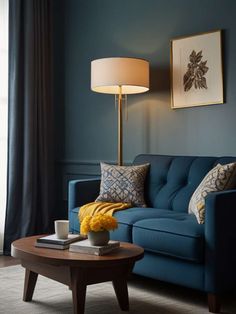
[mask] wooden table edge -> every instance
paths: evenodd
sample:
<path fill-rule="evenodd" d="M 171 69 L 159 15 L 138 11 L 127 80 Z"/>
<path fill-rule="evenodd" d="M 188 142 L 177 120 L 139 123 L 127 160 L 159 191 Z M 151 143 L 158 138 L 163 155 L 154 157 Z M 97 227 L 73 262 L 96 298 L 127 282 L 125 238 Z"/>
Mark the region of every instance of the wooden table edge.
<path fill-rule="evenodd" d="M 46 263 L 52 265 L 60 265 L 77 266 L 84 267 L 94 267 L 94 263 L 96 263 L 96 267 L 103 267 L 109 262 L 110 266 L 111 265 L 126 263 L 129 261 L 135 262 L 142 259 L 144 255 L 144 249 L 136 244 L 125 242 L 120 242 L 121 245 L 119 249 L 115 250 L 108 254 L 101 256 L 96 256 L 91 254 L 87 254 L 74 252 L 69 252 L 68 249 L 64 250 L 51 249 L 47 248 L 36 248 L 32 243 L 28 250 L 18 246 L 24 241 L 28 241 L 31 240 L 35 242 L 37 238 L 44 236 L 45 235 L 40 235 L 36 236 L 22 238 L 15 240 L 11 245 L 11 255 L 15 258 L 26 260 L 33 262 Z M 132 256 L 128 256 L 119 257 L 123 249 L 127 255 L 128 249 L 132 250 L 135 249 L 138 251 Z M 64 254 L 70 254 L 70 259 L 66 256 L 63 257 Z M 31 252 L 30 249 L 31 248 L 35 249 L 35 251 Z M 53 255 L 54 252 L 60 256 L 54 256 Z M 80 256 L 84 257 L 81 259 L 77 258 Z M 131 247 L 125 247 L 126 245 Z M 74 255 L 74 259 L 71 257 Z M 47 253 L 51 253 L 51 255 Z"/>

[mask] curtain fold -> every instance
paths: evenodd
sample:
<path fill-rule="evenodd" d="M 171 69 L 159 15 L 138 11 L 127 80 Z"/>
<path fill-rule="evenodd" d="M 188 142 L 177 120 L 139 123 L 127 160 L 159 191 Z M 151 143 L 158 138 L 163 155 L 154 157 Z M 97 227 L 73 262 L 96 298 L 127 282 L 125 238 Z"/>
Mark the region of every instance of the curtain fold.
<path fill-rule="evenodd" d="M 54 217 L 54 143 L 52 85 L 52 15 L 51 0 L 9 0 L 9 101 L 8 130 L 8 168 L 7 203 L 4 242 L 4 254 L 9 254 L 11 242 L 18 238 L 35 234 L 39 234 L 52 231 L 52 224 Z"/>

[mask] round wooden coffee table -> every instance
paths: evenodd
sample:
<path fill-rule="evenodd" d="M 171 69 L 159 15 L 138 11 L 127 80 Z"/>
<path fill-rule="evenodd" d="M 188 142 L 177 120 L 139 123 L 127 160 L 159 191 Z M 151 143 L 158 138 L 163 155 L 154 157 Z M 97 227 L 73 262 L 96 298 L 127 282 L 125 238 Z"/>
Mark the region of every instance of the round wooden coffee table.
<path fill-rule="evenodd" d="M 84 313 L 86 293 L 86 289 L 87 285 L 108 281 L 112 281 L 113 285 L 121 310 L 129 310 L 129 305 L 127 279 L 133 268 L 136 261 L 143 258 L 144 250 L 140 247 L 133 244 L 122 242 L 120 248 L 104 256 L 99 256 L 70 252 L 67 250 L 59 250 L 34 247 L 36 239 L 44 235 L 30 237 L 24 238 L 17 240 L 12 243 L 11 253 L 13 257 L 21 259 L 21 263 L 25 270 L 25 277 L 23 297 L 23 301 L 31 301 L 36 283 L 38 275 L 39 274 L 69 286 L 72 291 L 74 313 L 79 314 Z"/>

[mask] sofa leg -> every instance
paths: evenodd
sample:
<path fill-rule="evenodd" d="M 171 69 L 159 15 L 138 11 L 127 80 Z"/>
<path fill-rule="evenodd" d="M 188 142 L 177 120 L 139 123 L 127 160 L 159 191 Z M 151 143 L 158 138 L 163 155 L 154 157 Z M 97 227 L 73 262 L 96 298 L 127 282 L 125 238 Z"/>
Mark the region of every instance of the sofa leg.
<path fill-rule="evenodd" d="M 211 293 L 208 293 L 208 304 L 209 312 L 214 313 L 220 313 L 221 304 L 220 303 L 220 299 L 219 295 Z"/>

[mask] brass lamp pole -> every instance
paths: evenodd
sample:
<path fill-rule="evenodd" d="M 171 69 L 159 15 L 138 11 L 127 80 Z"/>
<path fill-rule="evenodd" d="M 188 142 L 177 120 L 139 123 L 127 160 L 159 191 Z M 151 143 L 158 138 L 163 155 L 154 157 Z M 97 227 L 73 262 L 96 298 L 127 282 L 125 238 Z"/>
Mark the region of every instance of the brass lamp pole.
<path fill-rule="evenodd" d="M 118 103 L 118 165 L 121 166 L 123 165 L 123 128 L 122 111 L 122 87 L 120 86 L 119 85 Z"/>
<path fill-rule="evenodd" d="M 113 94 L 118 95 L 118 160 L 118 165 L 123 165 L 123 138 L 122 103 L 122 95 L 142 93 L 149 90 L 149 62 L 143 59 L 132 58 L 116 57 L 111 58 L 106 58 L 94 60 L 91 63 L 91 89 L 96 92 L 109 94 Z"/>

